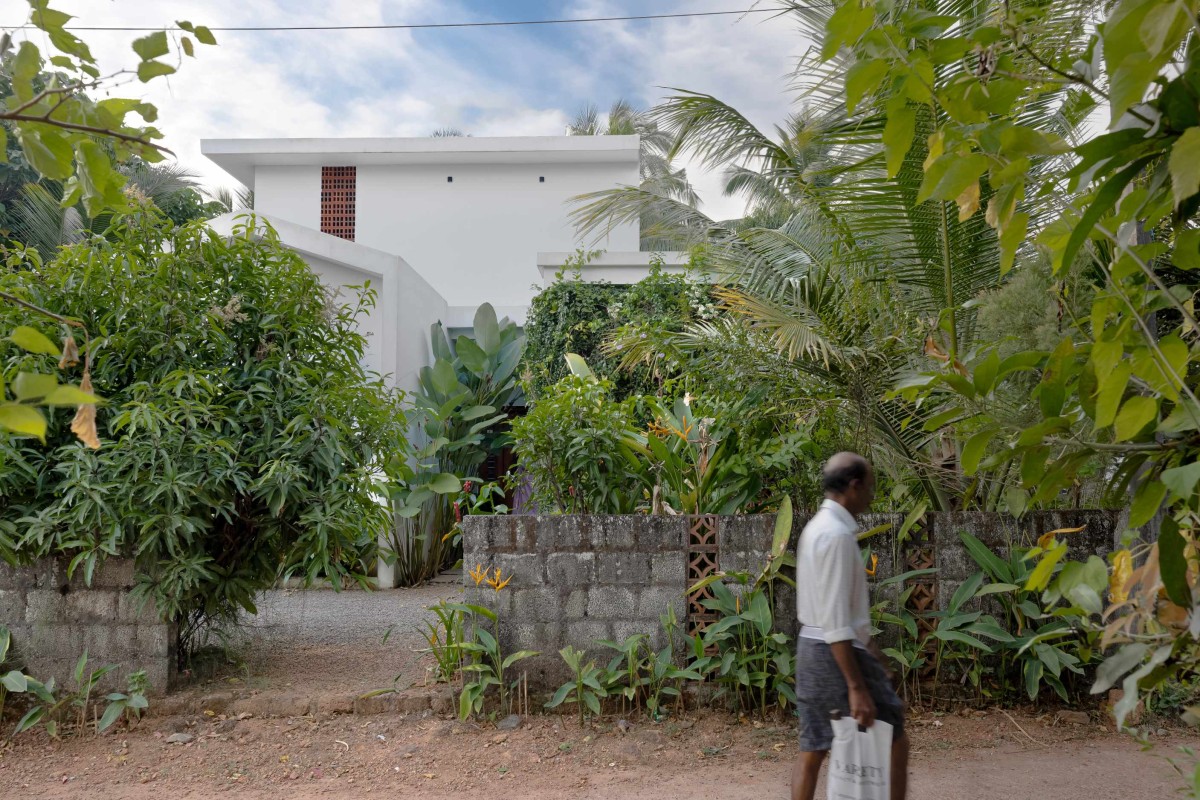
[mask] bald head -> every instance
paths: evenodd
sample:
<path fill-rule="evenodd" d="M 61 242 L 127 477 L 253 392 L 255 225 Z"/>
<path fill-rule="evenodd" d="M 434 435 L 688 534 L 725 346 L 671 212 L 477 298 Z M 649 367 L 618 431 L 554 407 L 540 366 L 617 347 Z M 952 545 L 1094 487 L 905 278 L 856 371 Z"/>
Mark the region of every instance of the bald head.
<path fill-rule="evenodd" d="M 837 501 L 853 514 L 857 515 L 869 509 L 874 499 L 875 479 L 872 467 L 866 459 L 855 453 L 841 451 L 828 460 L 823 469 L 822 485 L 827 498 Z"/>

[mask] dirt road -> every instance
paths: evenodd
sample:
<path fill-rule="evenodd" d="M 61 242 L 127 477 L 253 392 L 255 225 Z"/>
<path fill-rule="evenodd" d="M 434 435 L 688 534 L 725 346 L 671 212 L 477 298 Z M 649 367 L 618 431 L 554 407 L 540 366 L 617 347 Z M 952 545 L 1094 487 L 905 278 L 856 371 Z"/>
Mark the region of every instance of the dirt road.
<path fill-rule="evenodd" d="M 784 800 L 795 745 L 786 725 L 740 724 L 728 714 L 714 713 L 657 724 L 637 720 L 624 734 L 614 718 L 580 729 L 575 719 L 537 716 L 510 732 L 443 719 L 396 716 L 225 720 L 204 717 L 146 721 L 136 730 L 112 736 L 78 738 L 56 745 L 36 735 L 0 750 L 0 795 L 5 798 L 179 800 L 217 797 L 314 799 L 392 796 L 430 800 L 485 797 L 687 800 L 712 797 L 733 800 Z M 1142 753 L 1131 739 L 1105 731 L 1099 722 L 1083 725 L 1059 724 L 1049 715 L 1013 714 L 1014 720 L 1037 741 L 1037 745 L 1000 713 L 976 717 L 918 715 L 911 725 L 914 748 L 911 797 L 915 800 L 1147 800 L 1172 797 L 1180 784 L 1163 758 L 1184 740 L 1164 737 L 1157 754 Z M 179 732 L 188 744 L 168 744 L 168 738 Z"/>

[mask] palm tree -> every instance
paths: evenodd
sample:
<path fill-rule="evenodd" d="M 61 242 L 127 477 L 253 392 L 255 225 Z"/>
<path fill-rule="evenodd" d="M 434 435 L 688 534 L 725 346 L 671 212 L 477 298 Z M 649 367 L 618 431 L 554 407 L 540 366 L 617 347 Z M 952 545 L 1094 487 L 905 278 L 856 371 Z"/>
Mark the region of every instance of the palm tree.
<path fill-rule="evenodd" d="M 805 57 L 797 69 L 795 82 L 801 111 L 767 134 L 730 105 L 708 94 L 680 91 L 648 114 L 649 120 L 673 136 L 667 160 L 687 154 L 708 169 L 725 169 L 726 193 L 746 196 L 760 225 L 720 223 L 693 207 L 651 187 L 629 187 L 582 196 L 574 219 L 586 234 L 638 219 L 651 219 L 656 228 L 642 233 L 681 248 L 703 245 L 709 266 L 721 277 L 723 306 L 743 325 L 767 334 L 776 347 L 858 419 L 867 420 L 887 458 L 916 476 L 933 508 L 948 507 L 959 481 L 940 435 L 923 430 L 925 421 L 938 428 L 936 401 L 917 408 L 888 396 L 904 373 L 921 365 L 925 353 L 953 363 L 972 345 L 974 311 L 963 305 L 1002 282 L 998 243 L 982 212 L 962 217 L 956 204 L 936 201 L 916 203 L 935 113 L 927 106 L 915 106 L 911 144 L 901 163 L 887 164 L 883 137 L 891 91 L 887 87 L 851 115 L 845 108 L 845 63 Z M 1066 95 L 1041 88 L 1027 103 L 1023 122 L 1068 138 L 1083 116 Z M 926 0 L 910 4 L 924 14 L 973 15 L 979 24 L 1001 9 L 999 2 L 967 3 L 962 0 Z M 821 41 L 831 7 L 784 3 L 813 41 Z M 1084 33 L 1072 8 L 1047 33 L 1046 47 Z M 1022 210 L 1037 218 L 1052 210 L 1053 197 L 1027 202 Z M 689 331 L 696 345 L 720 329 Z M 986 208 L 991 189 L 983 185 L 979 202 Z M 968 71 L 966 60 L 953 69 Z"/>
<path fill-rule="evenodd" d="M 12 238 L 36 249 L 47 257 L 60 247 L 103 234 L 110 224 L 112 216 L 109 211 L 88 219 L 80 206 L 61 207 L 63 186 L 54 180 L 26 184 L 22 189 L 20 198 L 8 210 L 12 217 Z M 127 176 L 126 193 L 159 206 L 181 193 L 196 190 L 196 175 L 176 163 L 152 164 L 132 160 L 118 168 Z"/>
<path fill-rule="evenodd" d="M 668 156 L 673 140 L 672 135 L 656 123 L 646 112 L 638 110 L 626 100 L 617 99 L 603 120 L 597 106 L 590 104 L 581 109 L 567 127 L 567 134 L 573 136 L 640 135 L 640 189 L 670 198 L 694 207 L 699 205 L 699 198 L 688 180 L 686 170 L 674 167 L 672 158 Z M 642 226 L 642 250 L 665 249 L 664 243 L 647 234 L 647 230 L 656 230 L 658 225 L 652 211 L 648 210 L 640 219 Z"/>

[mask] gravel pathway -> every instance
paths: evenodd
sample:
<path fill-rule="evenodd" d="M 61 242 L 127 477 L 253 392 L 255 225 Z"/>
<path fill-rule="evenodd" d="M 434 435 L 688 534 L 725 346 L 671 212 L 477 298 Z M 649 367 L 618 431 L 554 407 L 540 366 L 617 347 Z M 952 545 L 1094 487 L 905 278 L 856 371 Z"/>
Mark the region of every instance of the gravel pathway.
<path fill-rule="evenodd" d="M 390 628 L 389 642 L 395 637 L 408 638 L 430 617 L 427 607 L 443 599 L 455 596 L 459 590 L 458 584 L 433 584 L 414 588 L 372 592 L 353 590 L 337 592 L 327 589 L 270 591 L 262 595 L 258 604 L 258 614 L 244 618 L 243 624 L 256 640 L 282 645 L 317 644 L 327 645 L 380 643 Z"/>
<path fill-rule="evenodd" d="M 456 577 L 420 587 L 383 591 L 281 590 L 266 592 L 260 598 L 257 615 L 247 616 L 229 644 L 242 665 L 241 682 L 261 690 L 280 689 L 317 695 L 338 691 L 363 692 L 394 685 L 404 688 L 423 682 L 433 659 L 421 652 L 426 646 L 422 631 L 424 621 L 432 617 L 426 608 L 440 600 L 459 596 L 462 588 Z"/>

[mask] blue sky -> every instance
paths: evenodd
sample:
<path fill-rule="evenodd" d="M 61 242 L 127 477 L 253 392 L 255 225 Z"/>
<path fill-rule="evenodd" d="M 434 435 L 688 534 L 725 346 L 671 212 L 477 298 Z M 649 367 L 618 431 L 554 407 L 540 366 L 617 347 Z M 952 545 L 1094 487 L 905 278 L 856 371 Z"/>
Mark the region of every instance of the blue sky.
<path fill-rule="evenodd" d="M 808 45 L 787 20 L 755 15 L 672 20 L 456 30 L 246 33 L 218 33 L 219 47 L 205 48 L 168 82 L 124 86 L 125 92 L 143 93 L 160 106 L 160 125 L 180 160 L 209 183 L 229 185 L 231 179 L 199 155 L 200 138 L 274 136 L 423 136 L 445 125 L 476 135 L 558 135 L 579 108 L 591 102 L 603 109 L 620 97 L 648 107 L 665 94 L 660 86 L 674 86 L 712 93 L 741 109 L 757 124 L 768 127 L 793 110 L 786 77 Z M 79 25 L 166 25 L 179 18 L 212 26 L 413 23 L 588 17 L 742 9 L 757 4 L 753 0 L 238 0 L 60 0 L 55 5 L 77 16 Z M 116 69 L 134 63 L 127 46 L 137 34 L 107 32 L 86 34 L 106 66 Z M 710 214 L 721 217 L 737 215 L 741 201 L 720 197 L 719 176 L 692 172 Z"/>

